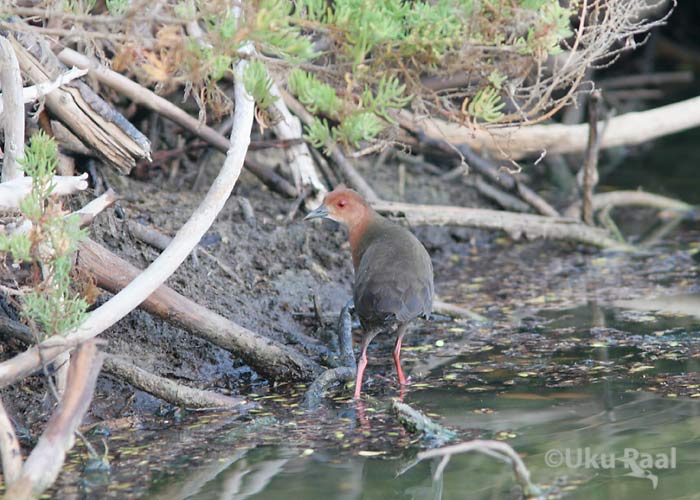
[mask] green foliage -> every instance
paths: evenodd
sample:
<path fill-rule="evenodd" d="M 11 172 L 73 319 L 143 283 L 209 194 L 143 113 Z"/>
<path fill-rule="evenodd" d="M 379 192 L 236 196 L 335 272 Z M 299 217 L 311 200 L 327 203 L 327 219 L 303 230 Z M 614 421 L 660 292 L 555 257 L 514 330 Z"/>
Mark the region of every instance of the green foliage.
<path fill-rule="evenodd" d="M 315 76 L 300 69 L 293 69 L 288 76 L 288 85 L 290 90 L 311 113 L 322 113 L 332 118 L 341 111 L 342 103 L 338 97 L 334 88 L 326 84 L 319 81 Z"/>
<path fill-rule="evenodd" d="M 130 4 L 130 0 L 106 0 L 106 6 L 110 14 L 118 16 L 123 15 L 127 10 Z"/>
<path fill-rule="evenodd" d="M 354 147 L 358 146 L 361 140 L 365 140 L 369 141 L 376 138 L 384 128 L 384 126 L 374 113 L 366 112 L 349 115 L 334 131 L 334 139 L 348 143 Z"/>
<path fill-rule="evenodd" d="M 247 91 L 255 100 L 259 107 L 265 109 L 271 105 L 276 101 L 276 96 L 271 95 L 272 82 L 268 74 L 265 66 L 259 61 L 254 60 L 248 64 L 243 75 L 243 81 Z"/>
<path fill-rule="evenodd" d="M 327 120 L 315 117 L 311 125 L 306 127 L 306 133 L 305 137 L 312 145 L 314 147 L 319 149 L 326 146 L 331 141 L 332 135 Z"/>
<path fill-rule="evenodd" d="M 372 111 L 383 118 L 390 123 L 394 124 L 395 122 L 387 113 L 388 108 L 400 109 L 407 105 L 412 99 L 412 95 L 405 95 L 406 86 L 399 81 L 397 77 L 390 77 L 382 76 L 377 84 L 376 91 L 373 93 L 371 88 L 367 85 L 362 95 L 362 104 L 364 108 Z"/>
<path fill-rule="evenodd" d="M 257 43 L 261 51 L 280 57 L 289 62 L 297 62 L 310 59 L 316 56 L 310 38 L 303 35 L 301 29 L 296 23 L 296 18 L 292 15 L 294 4 L 288 0 L 258 0 L 255 10 L 254 18 L 247 21 L 253 23 L 249 39 Z"/>
<path fill-rule="evenodd" d="M 501 109 L 506 105 L 501 100 L 496 90 L 492 88 L 487 88 L 479 90 L 474 97 L 469 103 L 467 108 L 470 115 L 476 119 L 491 123 L 498 122 L 503 116 Z"/>
<path fill-rule="evenodd" d="M 59 334 L 77 326 L 84 320 L 87 304 L 83 298 L 72 292 L 70 276 L 73 256 L 79 239 L 86 235 L 80 228 L 76 217 L 66 218 L 58 200 L 53 194 L 55 187 L 53 180 L 57 163 L 57 148 L 54 140 L 41 132 L 33 136 L 24 158 L 23 165 L 25 173 L 32 178 L 32 192 L 20 203 L 20 209 L 25 218 L 33 224 L 31 230 L 24 234 L 0 237 L 0 251 L 10 253 L 15 261 L 33 261 L 43 278 L 22 299 L 22 314 L 42 330 L 45 336 Z"/>

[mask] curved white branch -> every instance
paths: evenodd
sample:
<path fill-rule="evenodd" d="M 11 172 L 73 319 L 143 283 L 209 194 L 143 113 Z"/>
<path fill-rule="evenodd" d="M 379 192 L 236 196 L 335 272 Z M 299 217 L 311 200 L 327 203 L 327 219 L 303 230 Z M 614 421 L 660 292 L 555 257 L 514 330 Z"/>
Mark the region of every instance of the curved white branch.
<path fill-rule="evenodd" d="M 40 344 L 45 361 L 50 362 L 60 354 L 101 333 L 125 316 L 156 290 L 179 266 L 187 257 L 211 225 L 228 198 L 240 174 L 250 140 L 250 133 L 254 116 L 254 103 L 239 78 L 248 62 L 242 59 L 236 66 L 235 105 L 231 145 L 220 172 L 200 205 L 162 253 L 147 269 L 120 292 L 103 305 L 91 313 L 82 325 L 62 335 L 53 336 Z M 37 369 L 41 365 L 37 349 L 34 347 L 15 357 L 0 364 L 0 386 L 5 386 Z"/>

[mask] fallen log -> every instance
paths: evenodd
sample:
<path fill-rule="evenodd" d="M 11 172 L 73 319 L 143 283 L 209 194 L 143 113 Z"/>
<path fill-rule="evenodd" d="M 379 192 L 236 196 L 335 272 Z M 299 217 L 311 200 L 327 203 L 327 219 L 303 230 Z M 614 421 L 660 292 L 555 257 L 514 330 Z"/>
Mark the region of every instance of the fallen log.
<path fill-rule="evenodd" d="M 446 225 L 503 230 L 516 240 L 523 236 L 529 239 L 540 238 L 571 241 L 610 249 L 625 250 L 633 250 L 632 246 L 614 239 L 604 230 L 586 225 L 574 219 L 559 217 L 549 217 L 485 209 L 467 208 L 452 206 L 422 205 L 381 201 L 372 204 L 375 209 L 382 213 L 406 219 L 410 225 Z"/>
<path fill-rule="evenodd" d="M 469 129 L 461 125 L 436 119 L 416 120 L 412 114 L 403 110 L 400 115 L 404 121 L 418 125 L 428 137 L 446 141 L 455 145 L 466 144 L 480 154 L 487 152 L 495 158 L 516 160 L 530 156 L 539 157 L 545 150 L 547 154 L 556 153 L 578 153 L 586 150 L 588 138 L 588 124 L 571 125 L 555 124 L 485 129 Z M 667 135 L 700 126 L 700 96 L 644 111 L 628 113 L 611 118 L 605 124 L 601 123 L 600 149 L 640 144 Z"/>
<path fill-rule="evenodd" d="M 320 368 L 314 361 L 291 348 L 243 327 L 181 295 L 165 285 L 161 285 L 139 306 L 148 312 L 238 355 L 252 368 L 265 377 L 274 380 L 310 380 L 320 373 Z M 98 286 L 114 293 L 118 293 L 136 277 L 142 273 L 142 271 L 93 241 L 87 239 L 80 243 L 76 264 L 80 268 L 92 274 Z"/>

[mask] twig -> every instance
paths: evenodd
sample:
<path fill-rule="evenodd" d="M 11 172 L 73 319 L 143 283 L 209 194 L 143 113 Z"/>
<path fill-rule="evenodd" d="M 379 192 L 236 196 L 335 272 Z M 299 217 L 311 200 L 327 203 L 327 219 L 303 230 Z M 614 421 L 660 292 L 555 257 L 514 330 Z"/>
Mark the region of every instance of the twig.
<path fill-rule="evenodd" d="M 474 170 L 509 191 L 517 193 L 523 200 L 543 215 L 558 216 L 558 212 L 546 201 L 531 189 L 517 180 L 517 178 L 487 159 L 476 153 L 470 145 L 465 142 L 461 143 L 452 143 L 442 138 L 432 137 L 413 123 L 401 118 L 400 122 L 402 127 L 414 134 L 421 142 L 439 149 L 449 155 L 459 154 Z"/>
<path fill-rule="evenodd" d="M 111 187 L 102 194 L 88 203 L 80 209 L 70 214 L 79 217 L 79 226 L 84 227 L 90 225 L 96 216 L 103 211 L 114 204 L 119 198 Z"/>
<path fill-rule="evenodd" d="M 338 382 L 344 382 L 352 380 L 355 376 L 356 372 L 356 368 L 346 367 L 341 367 L 326 370 L 317 378 L 313 382 L 309 387 L 305 395 L 305 406 L 309 409 L 313 409 L 319 406 L 327 391 L 330 386 Z"/>
<path fill-rule="evenodd" d="M 592 202 L 593 210 L 596 211 L 608 206 L 612 207 L 621 206 L 645 206 L 655 208 L 661 210 L 671 210 L 681 212 L 688 212 L 693 210 L 693 206 L 684 202 L 660 195 L 641 191 L 633 191 L 621 190 L 593 195 Z M 580 213 L 582 204 L 578 201 L 568 207 L 564 212 L 564 217 L 577 217 Z"/>
<path fill-rule="evenodd" d="M 584 164 L 582 168 L 583 173 L 582 192 L 582 220 L 588 225 L 593 226 L 594 222 L 593 215 L 593 204 L 592 200 L 594 188 L 598 181 L 599 177 L 597 168 L 599 148 L 598 131 L 598 105 L 601 97 L 600 91 L 596 90 L 589 95 L 588 106 L 589 134 Z"/>
<path fill-rule="evenodd" d="M 301 193 L 309 189 L 316 194 L 309 201 L 313 209 L 320 204 L 327 190 L 326 186 L 322 183 L 314 163 L 307 144 L 303 142 L 299 144 L 294 144 L 285 149 L 286 158 L 293 175 L 297 191 Z M 290 113 L 277 85 L 273 83 L 270 89 L 270 94 L 276 99 L 268 111 L 276 115 L 271 127 L 277 137 L 283 140 L 294 140 L 302 138 L 302 128 L 299 119 Z M 306 202 L 309 193 L 301 199 Z"/>
<path fill-rule="evenodd" d="M 238 79 L 234 89 L 235 95 L 235 121 L 229 150 L 225 162 L 205 198 L 189 219 L 176 235 L 171 244 L 149 267 L 120 292 L 90 314 L 82 325 L 72 330 L 45 340 L 38 347 L 34 347 L 0 364 L 0 386 L 5 386 L 35 371 L 41 365 L 37 351 L 41 348 L 46 359 L 51 361 L 64 351 L 74 348 L 83 342 L 98 335 L 125 316 L 151 294 L 171 275 L 190 253 L 208 229 L 228 198 L 240 174 L 247 149 L 254 115 L 254 102 Z M 236 68 L 237 74 L 242 74 L 247 62 L 243 60 L 238 63 Z"/>
<path fill-rule="evenodd" d="M 541 491 L 535 484 L 531 482 L 529 471 L 520 457 L 514 449 L 506 443 L 494 440 L 472 440 L 458 444 L 420 452 L 416 455 L 419 461 L 436 457 L 442 457 L 443 459 L 437 468 L 434 473 L 434 479 L 440 478 L 452 455 L 470 452 L 478 452 L 496 458 L 512 465 L 515 478 L 518 483 L 523 489 L 524 496 L 536 496 L 541 495 Z"/>
<path fill-rule="evenodd" d="M 474 186 L 480 194 L 492 200 L 505 209 L 520 212 L 530 212 L 530 206 L 519 199 L 493 186 L 485 181 L 480 177 L 476 177 L 474 181 Z"/>
<path fill-rule="evenodd" d="M 71 364 L 67 390 L 58 407 L 50 419 L 44 432 L 23 466 L 21 475 L 7 490 L 6 497 L 18 500 L 37 497 L 54 482 L 63 464 L 66 452 L 74 445 L 74 434 L 88 408 L 93 395 L 96 381 L 102 362 L 102 356 L 97 349 L 96 341 L 91 340 L 86 342 L 77 349 Z"/>
<path fill-rule="evenodd" d="M 88 69 L 100 82 L 113 88 L 136 103 L 144 105 L 185 128 L 222 152 L 226 152 L 232 147 L 232 143 L 226 138 L 210 127 L 204 124 L 170 102 L 122 75 L 106 68 L 92 61 L 88 58 L 70 49 L 63 49 L 58 56 L 64 63 Z M 296 189 L 284 179 L 275 173 L 269 168 L 250 160 L 246 160 L 246 167 L 263 182 L 272 188 L 290 197 L 297 196 Z M 249 128 L 243 132 L 234 128 L 232 134 L 238 135 L 249 134 Z"/>
<path fill-rule="evenodd" d="M 0 35 L 0 87 L 2 91 L 3 109 L 0 122 L 0 127 L 4 132 L 5 139 L 4 146 L 4 153 L 2 173 L 2 183 L 23 177 L 23 169 L 18 161 L 24 157 L 24 143 L 25 127 L 22 79 L 17 58 L 11 43 L 4 37 Z"/>
<path fill-rule="evenodd" d="M 247 405 L 247 401 L 243 399 L 230 397 L 210 391 L 189 387 L 175 382 L 167 378 L 155 375 L 115 356 L 108 356 L 105 360 L 104 371 L 124 380 L 136 388 L 153 395 L 172 404 L 189 408 L 232 408 Z"/>
<path fill-rule="evenodd" d="M 148 139 L 111 106 L 101 98 L 88 86 L 80 80 L 75 80 L 46 95 L 44 101 L 48 110 L 108 164 L 123 173 L 129 173 L 137 161 L 145 158 L 150 159 L 151 148 Z M 23 74 L 36 84 L 50 81 L 65 71 L 65 67 L 47 46 L 29 33 L 11 41 L 16 53 Z"/>
<path fill-rule="evenodd" d="M 466 208 L 451 206 L 421 205 L 387 202 L 373 203 L 374 208 L 381 212 L 405 218 L 412 225 L 449 225 L 503 230 L 515 239 L 523 236 L 529 239 L 536 238 L 567 240 L 607 248 L 631 251 L 633 247 L 615 240 L 606 232 L 598 228 L 591 227 L 569 218 L 543 216 L 531 214 L 524 214 L 493 210 Z"/>

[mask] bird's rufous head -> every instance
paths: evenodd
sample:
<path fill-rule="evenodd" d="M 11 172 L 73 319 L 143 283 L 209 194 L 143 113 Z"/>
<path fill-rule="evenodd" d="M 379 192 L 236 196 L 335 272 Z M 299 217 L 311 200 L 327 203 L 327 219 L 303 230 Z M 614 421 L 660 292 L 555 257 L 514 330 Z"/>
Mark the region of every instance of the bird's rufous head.
<path fill-rule="evenodd" d="M 373 213 L 372 209 L 366 201 L 356 192 L 347 188 L 343 185 L 339 185 L 332 191 L 327 194 L 322 204 L 306 216 L 304 220 L 308 220 L 316 218 L 326 218 L 343 224 L 351 228 L 364 221 L 367 217 L 371 217 Z"/>

